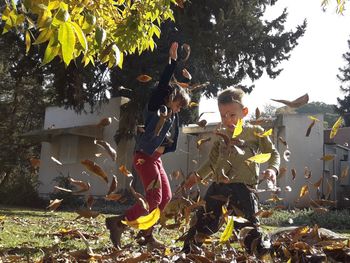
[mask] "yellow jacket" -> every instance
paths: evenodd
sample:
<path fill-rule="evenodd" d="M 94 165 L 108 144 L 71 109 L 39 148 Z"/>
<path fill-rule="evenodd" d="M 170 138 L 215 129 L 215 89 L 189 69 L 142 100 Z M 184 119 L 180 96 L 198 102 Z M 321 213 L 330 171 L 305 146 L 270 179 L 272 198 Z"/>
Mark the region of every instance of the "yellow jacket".
<path fill-rule="evenodd" d="M 233 144 L 227 145 L 222 137 L 215 141 L 210 152 L 209 157 L 205 164 L 201 166 L 197 172 L 202 179 L 210 177 L 209 178 L 217 182 L 222 182 L 228 178 L 230 183 L 244 183 L 251 186 L 256 186 L 258 183 L 260 165 L 254 162 L 246 162 L 247 159 L 260 153 L 271 153 L 271 157 L 268 161 L 268 168 L 274 168 L 278 173 L 280 162 L 280 156 L 278 152 L 275 148 L 269 137 L 260 137 L 255 134 L 261 134 L 265 131 L 261 126 L 248 124 L 244 124 L 242 133 L 237 138 L 241 142 L 235 145 L 239 147 L 238 151 Z M 232 137 L 232 133 L 224 132 L 230 139 Z"/>

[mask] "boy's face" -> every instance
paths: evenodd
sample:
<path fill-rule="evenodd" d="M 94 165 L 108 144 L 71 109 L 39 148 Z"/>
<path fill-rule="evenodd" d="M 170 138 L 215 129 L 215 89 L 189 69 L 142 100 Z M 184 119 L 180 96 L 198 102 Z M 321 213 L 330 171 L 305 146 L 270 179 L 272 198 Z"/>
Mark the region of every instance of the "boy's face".
<path fill-rule="evenodd" d="M 176 113 L 180 112 L 181 108 L 182 110 L 181 101 L 179 100 L 173 100 L 175 101 L 171 101 L 169 106 L 171 109 L 173 113 Z"/>
<path fill-rule="evenodd" d="M 219 111 L 221 116 L 222 124 L 223 124 L 225 128 L 230 129 L 228 130 L 233 131 L 239 119 L 243 119 L 248 113 L 248 108 L 244 107 L 240 104 L 239 103 L 231 102 L 232 103 L 218 104 Z"/>

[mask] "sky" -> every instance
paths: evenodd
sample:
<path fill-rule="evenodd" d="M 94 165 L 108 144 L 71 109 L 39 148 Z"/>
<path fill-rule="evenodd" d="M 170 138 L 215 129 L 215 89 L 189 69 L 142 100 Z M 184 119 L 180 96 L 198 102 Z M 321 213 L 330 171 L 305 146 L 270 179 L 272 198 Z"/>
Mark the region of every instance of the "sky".
<path fill-rule="evenodd" d="M 262 78 L 254 82 L 256 88 L 246 98 L 246 103 L 251 113 L 255 111 L 256 107 L 263 111 L 265 105 L 272 105 L 278 107 L 285 105 L 274 102 L 270 99 L 280 99 L 293 100 L 307 93 L 309 94 L 310 102 L 314 101 L 318 101 L 330 104 L 337 104 L 336 97 L 345 97 L 339 88 L 341 84 L 336 76 L 339 72 L 338 68 L 346 66 L 346 62 L 341 56 L 346 52 L 350 51 L 347 42 L 350 38 L 350 13 L 347 9 L 343 15 L 336 14 L 336 0 L 331 0 L 326 11 L 322 11 L 321 4 L 321 0 L 279 0 L 275 5 L 266 11 L 266 19 L 276 18 L 286 6 L 288 14 L 286 25 L 286 29 L 292 29 L 299 25 L 306 17 L 308 25 L 304 36 L 299 39 L 299 45 L 294 48 L 291 53 L 290 59 L 281 63 L 279 67 L 284 69 L 276 79 L 270 79 L 265 73 Z M 202 99 L 199 108 L 199 112 L 212 111 L 216 113 L 207 114 L 202 117 L 211 122 L 220 120 L 215 99 Z M 251 82 L 247 81 L 242 84 L 251 84 Z M 348 8 L 350 9 L 350 4 L 347 3 Z"/>

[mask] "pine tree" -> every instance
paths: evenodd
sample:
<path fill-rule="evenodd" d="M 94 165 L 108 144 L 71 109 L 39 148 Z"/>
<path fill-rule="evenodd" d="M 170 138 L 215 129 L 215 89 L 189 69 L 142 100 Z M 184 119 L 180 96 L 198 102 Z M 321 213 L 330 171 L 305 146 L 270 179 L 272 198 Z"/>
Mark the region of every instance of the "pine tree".
<path fill-rule="evenodd" d="M 343 117 L 345 122 L 345 126 L 349 127 L 350 125 L 350 51 L 349 51 L 344 54 L 343 53 L 343 57 L 347 63 L 347 65 L 342 68 L 339 68 L 340 74 L 337 75 L 337 77 L 345 86 L 341 85 L 340 87 L 341 91 L 345 94 L 344 99 L 337 97 L 338 105 L 335 109 L 337 113 L 338 113 Z M 350 50 L 350 40 L 348 40 L 348 45 Z"/>

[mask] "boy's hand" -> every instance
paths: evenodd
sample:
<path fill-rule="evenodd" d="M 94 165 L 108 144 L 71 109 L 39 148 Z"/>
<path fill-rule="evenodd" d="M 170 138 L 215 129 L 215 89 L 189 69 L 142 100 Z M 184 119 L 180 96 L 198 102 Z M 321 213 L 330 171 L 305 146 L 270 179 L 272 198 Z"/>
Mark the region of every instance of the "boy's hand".
<path fill-rule="evenodd" d="M 273 169 L 266 169 L 266 170 L 262 172 L 263 176 L 267 181 L 267 184 L 269 189 L 273 189 L 276 188 L 276 171 Z"/>
<path fill-rule="evenodd" d="M 177 60 L 177 56 L 178 44 L 177 42 L 173 42 L 170 48 L 169 52 L 169 56 L 171 59 L 176 61 Z"/>
<path fill-rule="evenodd" d="M 200 177 L 196 172 L 192 172 L 187 178 L 184 183 L 183 186 L 184 189 L 186 190 L 191 189 L 194 185 L 200 181 Z"/>

